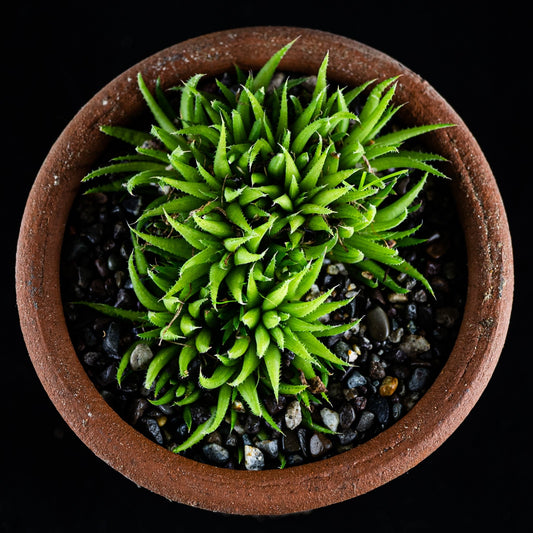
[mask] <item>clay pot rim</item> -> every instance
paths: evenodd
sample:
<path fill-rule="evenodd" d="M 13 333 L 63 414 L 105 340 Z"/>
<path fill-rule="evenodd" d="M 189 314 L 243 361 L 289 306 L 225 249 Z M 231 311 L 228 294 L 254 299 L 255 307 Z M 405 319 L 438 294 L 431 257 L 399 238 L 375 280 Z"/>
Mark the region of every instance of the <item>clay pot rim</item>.
<path fill-rule="evenodd" d="M 489 381 L 503 346 L 510 316 L 514 280 L 511 241 L 504 208 L 493 174 L 478 145 L 460 117 L 427 82 L 388 55 L 348 38 L 317 30 L 291 27 L 261 26 L 216 32 L 187 40 L 154 54 L 116 77 L 85 105 L 62 132 L 42 166 L 31 191 L 22 222 L 17 252 L 16 275 L 17 300 L 22 330 L 33 365 L 52 402 L 75 433 L 99 457 L 134 482 L 169 499 L 215 511 L 238 514 L 273 515 L 300 512 L 343 501 L 376 488 L 412 468 L 442 444 L 467 416 Z M 469 269 L 469 284 L 464 317 L 455 348 L 437 380 L 411 411 L 384 432 L 358 447 L 329 459 L 281 470 L 254 472 L 228 470 L 198 463 L 174 454 L 146 439 L 125 422 L 107 405 L 82 368 L 69 339 L 62 308 L 59 284 L 59 259 L 65 222 L 81 179 L 109 141 L 97 131 L 100 124 L 127 122 L 128 113 L 139 113 L 143 103 L 136 89 L 136 75 L 140 70 L 147 81 L 160 75 L 163 88 L 199 72 L 219 74 L 238 65 L 256 69 L 278 49 L 298 36 L 296 43 L 281 63 L 284 68 L 305 73 L 315 73 L 326 51 L 330 51 L 329 78 L 350 85 L 370 79 L 400 74 L 397 92 L 398 101 L 408 101 L 405 118 L 423 123 L 452 121 L 457 127 L 432 133 L 431 140 L 451 162 L 453 186 L 466 238 Z M 125 99 L 127 89 L 135 90 L 132 100 Z"/>

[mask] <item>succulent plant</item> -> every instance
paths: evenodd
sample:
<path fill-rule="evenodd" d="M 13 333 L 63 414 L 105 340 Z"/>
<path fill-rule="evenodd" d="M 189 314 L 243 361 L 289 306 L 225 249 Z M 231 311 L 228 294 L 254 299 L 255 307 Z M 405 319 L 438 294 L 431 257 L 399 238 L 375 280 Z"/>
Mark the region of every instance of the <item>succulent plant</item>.
<path fill-rule="evenodd" d="M 293 43 L 284 46 L 256 73 L 244 74 L 238 67 L 232 85 L 214 79 L 212 90 L 201 89 L 204 77 L 200 74 L 164 93 L 157 82 L 152 93 L 139 73 L 138 86 L 156 122 L 148 132 L 112 125 L 102 127 L 103 132 L 135 146 L 136 153 L 120 157 L 87 175 L 85 182 L 101 176 L 113 177 L 110 182 L 88 190 L 125 190 L 146 198 L 147 205 L 131 230 L 133 249 L 127 271 L 143 311 L 131 311 L 94 303 L 88 304 L 100 311 L 139 323 L 139 338 L 124 355 L 118 373 L 119 383 L 128 369 L 131 355 L 139 345 L 148 345 L 156 352 L 146 372 L 145 387 L 153 390 L 153 403 L 181 405 L 187 420 L 187 406 L 197 401 L 206 389 L 217 395 L 210 419 L 196 428 L 175 451 L 185 450 L 218 427 L 236 401 L 243 401 L 250 411 L 281 431 L 263 405 L 264 394 L 291 394 L 307 405 L 312 401 L 327 401 L 328 372 L 350 364 L 333 354 L 319 338 L 348 331 L 355 323 L 323 324 L 319 318 L 350 303 L 332 299 L 332 289 L 313 298 L 308 294 L 320 273 L 326 257 L 352 266 L 362 282 L 375 286 L 380 283 L 397 292 L 406 291 L 387 274 L 390 268 L 407 274 L 431 288 L 423 276 L 399 254 L 399 247 L 419 242 L 413 236 L 418 228 L 401 228 L 429 174 L 443 176 L 430 162 L 442 160 L 441 156 L 400 148 L 406 140 L 447 125 L 439 124 L 400 129 L 391 129 L 391 120 L 399 107 L 392 104 L 397 78 L 365 83 L 350 90 L 329 86 L 326 74 L 328 62 L 327 54 L 310 89 L 308 79 L 276 75 L 280 61 Z M 422 173 L 415 185 L 402 195 L 396 191 L 395 184 L 414 169 Z M 281 379 L 282 361 L 290 362 L 293 373 L 287 381 Z M 367 97 L 357 113 L 352 109 L 366 91 Z M 172 95 L 180 98 L 174 106 Z"/>

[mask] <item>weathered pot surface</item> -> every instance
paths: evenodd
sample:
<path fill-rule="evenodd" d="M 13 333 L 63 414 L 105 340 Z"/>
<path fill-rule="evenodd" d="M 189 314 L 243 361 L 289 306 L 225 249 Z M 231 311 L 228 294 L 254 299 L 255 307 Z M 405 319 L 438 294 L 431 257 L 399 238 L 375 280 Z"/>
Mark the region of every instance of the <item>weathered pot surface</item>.
<path fill-rule="evenodd" d="M 373 489 L 408 471 L 440 446 L 467 416 L 489 381 L 498 360 L 507 332 L 513 294 L 513 259 L 508 224 L 497 185 L 483 153 L 460 117 L 426 81 L 392 58 L 359 42 L 321 31 L 289 27 L 250 27 L 208 34 L 167 48 L 132 67 L 108 84 L 81 109 L 54 144 L 37 177 L 28 200 L 21 227 L 16 266 L 17 298 L 22 330 L 33 365 L 51 400 L 74 432 L 101 459 L 139 485 L 172 500 L 223 513 L 279 515 L 313 509 L 349 499 Z M 69 337 L 63 313 L 59 284 L 60 253 L 66 221 L 82 177 L 91 169 L 110 141 L 98 131 L 101 124 L 124 124 L 141 113 L 143 104 L 135 82 L 139 70 L 147 81 L 160 77 L 162 86 L 169 87 L 199 72 L 215 76 L 233 68 L 235 62 L 242 68 L 258 68 L 279 48 L 296 37 L 300 37 L 284 59 L 280 68 L 311 74 L 316 72 L 327 50 L 330 54 L 328 71 L 329 79 L 353 86 L 369 79 L 381 79 L 401 74 L 397 90 L 397 100 L 410 103 L 402 109 L 402 119 L 414 125 L 438 122 L 454 123 L 458 126 L 437 131 L 427 136 L 434 150 L 448 158 L 453 191 L 464 228 L 468 260 L 469 285 L 463 321 L 453 352 L 434 384 L 409 413 L 377 437 L 345 453 L 312 464 L 260 472 L 236 471 L 204 465 L 172 453 L 139 434 L 108 406 L 82 368 Z"/>

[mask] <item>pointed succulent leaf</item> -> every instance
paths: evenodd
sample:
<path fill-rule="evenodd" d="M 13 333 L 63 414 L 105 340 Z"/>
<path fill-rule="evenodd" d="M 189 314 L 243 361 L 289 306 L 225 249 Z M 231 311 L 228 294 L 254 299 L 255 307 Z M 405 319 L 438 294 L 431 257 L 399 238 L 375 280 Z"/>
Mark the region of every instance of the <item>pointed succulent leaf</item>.
<path fill-rule="evenodd" d="M 322 254 L 322 256 L 309 264 L 309 268 L 307 268 L 303 274 L 301 279 L 297 286 L 291 291 L 294 299 L 300 299 L 310 290 L 312 286 L 316 281 L 321 271 L 325 254 Z"/>
<path fill-rule="evenodd" d="M 230 359 L 235 359 L 241 357 L 247 350 L 250 345 L 251 340 L 249 336 L 245 336 L 241 337 L 237 337 L 232 347 L 228 351 L 228 355 Z"/>
<path fill-rule="evenodd" d="M 165 212 L 166 219 L 172 228 L 176 231 L 192 246 L 197 249 L 201 250 L 210 246 L 216 246 L 217 242 L 214 237 L 204 232 L 182 223 L 175 219 Z"/>
<path fill-rule="evenodd" d="M 258 394 L 256 383 L 253 375 L 251 375 L 243 382 L 237 386 L 238 391 L 254 415 L 261 417 L 262 413 L 261 403 Z"/>
<path fill-rule="evenodd" d="M 170 118 L 165 113 L 156 100 L 146 85 L 140 72 L 137 77 L 139 88 L 148 106 L 154 117 L 161 127 L 168 132 L 172 132 L 176 131 L 176 127 Z"/>
<path fill-rule="evenodd" d="M 287 295 L 289 288 L 290 283 L 291 279 L 285 281 L 280 284 L 268 294 L 264 298 L 262 306 L 262 310 L 266 311 L 274 309 L 280 305 L 284 300 Z"/>
<path fill-rule="evenodd" d="M 151 136 L 149 133 L 140 131 L 125 127 L 119 126 L 108 125 L 104 125 L 100 127 L 100 131 L 108 135 L 116 138 L 127 143 L 132 145 L 136 147 L 141 145 L 145 142 L 151 140 Z"/>
<path fill-rule="evenodd" d="M 150 389 L 161 371 L 169 362 L 177 356 L 179 349 L 176 345 L 171 345 L 160 349 L 151 361 L 147 370 L 144 385 L 146 389 Z"/>
<path fill-rule="evenodd" d="M 217 192 L 213 191 L 209 185 L 205 183 L 192 182 L 170 178 L 161 177 L 159 181 L 164 184 L 169 186 L 183 193 L 193 196 L 202 200 L 211 200 L 217 197 Z"/>
<path fill-rule="evenodd" d="M 142 311 L 137 311 L 119 308 L 106 304 L 97 302 L 75 301 L 74 304 L 81 305 L 91 308 L 101 313 L 113 318 L 122 319 L 138 323 L 142 323 L 147 321 L 147 313 Z"/>
<path fill-rule="evenodd" d="M 294 39 L 271 56 L 255 76 L 253 80 L 252 90 L 254 93 L 261 88 L 267 88 L 271 80 L 274 73 L 282 59 L 287 52 L 293 45 L 297 39 Z"/>
<path fill-rule="evenodd" d="M 209 233 L 215 237 L 221 238 L 225 238 L 235 234 L 231 226 L 227 223 L 221 220 L 216 220 L 210 219 L 205 216 L 200 216 L 196 213 L 193 212 L 192 215 L 195 222 L 200 229 L 205 232 Z"/>
<path fill-rule="evenodd" d="M 414 168 L 431 173 L 437 176 L 445 178 L 447 176 L 431 165 L 422 161 L 409 156 L 398 155 L 394 156 L 384 156 L 372 160 L 372 169 L 377 172 L 391 168 Z"/>
<path fill-rule="evenodd" d="M 348 363 L 335 355 L 329 349 L 311 333 L 306 331 L 299 331 L 295 334 L 311 353 L 331 363 L 337 364 L 345 367 Z"/>
<path fill-rule="evenodd" d="M 211 347 L 212 334 L 210 329 L 204 328 L 196 335 L 195 340 L 195 346 L 199 353 L 204 353 L 208 352 Z"/>
<path fill-rule="evenodd" d="M 236 377 L 232 381 L 228 383 L 231 387 L 236 387 L 243 383 L 257 368 L 259 366 L 260 360 L 254 350 L 250 348 L 246 351 L 242 360 L 242 366 L 240 371 Z"/>
<path fill-rule="evenodd" d="M 131 227 L 132 232 L 147 243 L 167 252 L 176 257 L 182 259 L 186 259 L 190 257 L 192 251 L 190 246 L 187 242 L 180 238 L 169 238 L 138 231 Z"/>
<path fill-rule="evenodd" d="M 274 395 L 277 401 L 279 395 L 281 368 L 281 353 L 276 344 L 270 343 L 264 355 L 264 361 L 267 372 L 268 378 L 272 387 Z"/>
<path fill-rule="evenodd" d="M 216 389 L 222 386 L 228 382 L 231 377 L 235 372 L 235 369 L 232 367 L 228 367 L 221 365 L 216 368 L 209 378 L 204 375 L 201 368 L 198 379 L 198 382 L 200 386 L 206 389 Z"/>
<path fill-rule="evenodd" d="M 312 313 L 324 303 L 331 295 L 335 289 L 334 286 L 313 300 L 305 301 L 300 300 L 292 302 L 284 303 L 279 307 L 279 310 L 287 313 L 294 317 L 301 318 L 307 317 L 311 313 Z M 325 312 L 318 316 L 326 314 Z"/>
<path fill-rule="evenodd" d="M 257 307 L 248 310 L 243 316 L 241 320 L 249 329 L 254 329 L 258 324 L 261 317 L 261 310 Z"/>
<path fill-rule="evenodd" d="M 141 280 L 134 265 L 134 256 L 132 252 L 129 258 L 128 263 L 128 271 L 134 291 L 140 303 L 149 310 L 160 311 L 164 311 L 165 307 L 158 297 L 154 296 L 145 286 Z"/>
<path fill-rule="evenodd" d="M 256 354 L 258 358 L 263 358 L 264 354 L 270 343 L 270 335 L 265 327 L 262 323 L 258 323 L 255 328 L 254 334 L 255 338 L 256 348 Z"/>
<path fill-rule="evenodd" d="M 453 127 L 455 124 L 447 123 L 442 123 L 440 124 L 434 124 L 412 127 L 403 129 L 379 136 L 375 141 L 375 145 L 379 146 L 382 145 L 393 145 L 397 146 L 407 140 L 429 132 L 444 128 Z"/>
<path fill-rule="evenodd" d="M 247 267 L 243 265 L 242 266 L 238 266 L 230 270 L 226 278 L 226 283 L 232 295 L 236 300 L 239 304 L 244 305 L 243 294 L 243 288 L 247 275 Z"/>
<path fill-rule="evenodd" d="M 138 173 L 146 171 L 150 171 L 154 172 L 154 176 L 158 172 L 165 172 L 165 165 L 159 162 L 147 161 L 126 161 L 101 167 L 87 174 L 81 181 L 88 181 L 96 177 L 108 174 L 112 174 L 129 173 L 133 172 Z"/>
<path fill-rule="evenodd" d="M 374 218 L 373 225 L 377 232 L 380 228 L 389 229 L 386 224 L 392 220 L 403 214 L 405 210 L 409 207 L 419 194 L 427 180 L 427 172 L 411 189 L 397 200 L 388 206 L 378 210 Z"/>
<path fill-rule="evenodd" d="M 259 261 L 265 256 L 266 250 L 260 254 L 254 253 L 249 252 L 243 245 L 237 249 L 235 253 L 234 258 L 235 265 L 242 265 L 252 263 Z"/>
<path fill-rule="evenodd" d="M 198 352 L 194 346 L 188 344 L 183 346 L 179 354 L 178 363 L 179 373 L 181 377 L 188 377 L 188 367 L 190 363 L 196 356 Z"/>

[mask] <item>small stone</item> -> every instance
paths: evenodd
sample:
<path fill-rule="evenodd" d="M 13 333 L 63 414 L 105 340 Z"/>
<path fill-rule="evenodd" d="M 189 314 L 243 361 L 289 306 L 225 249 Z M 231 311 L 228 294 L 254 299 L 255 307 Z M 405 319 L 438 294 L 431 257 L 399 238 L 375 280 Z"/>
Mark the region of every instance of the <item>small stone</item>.
<path fill-rule="evenodd" d="M 326 407 L 320 410 L 320 414 L 323 422 L 326 427 L 332 431 L 336 431 L 339 425 L 340 419 L 339 414 L 336 412 Z"/>
<path fill-rule="evenodd" d="M 283 450 L 288 453 L 301 452 L 300 446 L 300 442 L 296 431 L 292 430 L 287 430 L 282 438 L 282 442 Z"/>
<path fill-rule="evenodd" d="M 391 332 L 389 335 L 389 341 L 395 344 L 396 344 L 400 343 L 403 337 L 404 333 L 404 328 L 400 327 Z"/>
<path fill-rule="evenodd" d="M 336 266 L 338 270 L 338 273 L 343 276 L 348 276 L 348 272 L 344 264 L 342 263 L 336 263 Z M 352 288 L 348 287 L 348 290 L 352 290 L 355 288 L 355 284 L 352 283 L 349 285 L 354 287 Z"/>
<path fill-rule="evenodd" d="M 367 381 L 365 377 L 358 371 L 357 370 L 353 370 L 351 374 L 349 376 L 346 383 L 346 386 L 350 389 L 366 385 Z"/>
<path fill-rule="evenodd" d="M 142 199 L 138 196 L 130 196 L 132 195 L 126 197 L 122 204 L 126 211 L 134 216 L 138 216 L 142 205 Z"/>
<path fill-rule="evenodd" d="M 94 263 L 96 268 L 97 269 L 100 276 L 100 277 L 104 278 L 108 276 L 109 272 L 105 262 L 103 258 L 100 257 L 96 259 Z"/>
<path fill-rule="evenodd" d="M 427 302 L 427 294 L 425 290 L 421 289 L 420 289 L 413 294 L 413 300 L 418 303 L 423 303 Z"/>
<path fill-rule="evenodd" d="M 101 354 L 98 352 L 92 351 L 88 351 L 90 352 L 85 353 L 83 357 L 83 361 L 86 365 L 91 366 L 96 366 L 100 364 Z"/>
<path fill-rule="evenodd" d="M 128 308 L 135 300 L 135 298 L 127 289 L 121 288 L 117 291 L 117 295 L 115 303 L 115 307 L 124 308 Z M 116 286 L 116 280 L 115 283 Z"/>
<path fill-rule="evenodd" d="M 314 457 L 318 457 L 322 455 L 331 449 L 332 445 L 331 440 L 327 438 L 324 434 L 316 432 L 311 436 L 309 447 L 309 453 Z"/>
<path fill-rule="evenodd" d="M 113 230 L 113 239 L 116 241 L 120 239 L 122 237 L 126 235 L 127 231 L 127 227 L 125 223 L 121 221 L 119 221 L 114 225 Z"/>
<path fill-rule="evenodd" d="M 388 316 L 382 308 L 378 306 L 372 309 L 367 316 L 367 326 L 370 337 L 377 341 L 382 341 L 386 340 L 390 332 L 390 325 Z"/>
<path fill-rule="evenodd" d="M 111 322 L 106 330 L 104 339 L 102 345 L 105 352 L 109 355 L 117 355 L 118 353 L 120 338 L 120 328 L 118 322 Z"/>
<path fill-rule="evenodd" d="M 431 256 L 432 258 L 437 259 L 441 258 L 448 250 L 450 245 L 447 239 L 440 238 L 432 242 L 426 249 L 427 254 Z"/>
<path fill-rule="evenodd" d="M 386 376 L 386 372 L 382 362 L 379 360 L 373 359 L 375 360 L 370 361 L 369 368 L 369 376 L 374 380 L 378 380 L 382 379 Z"/>
<path fill-rule="evenodd" d="M 409 321 L 414 320 L 416 319 L 417 313 L 417 307 L 415 303 L 410 303 L 406 306 L 405 311 L 405 320 Z"/>
<path fill-rule="evenodd" d="M 147 400 L 143 398 L 138 398 L 133 404 L 131 408 L 129 420 L 131 425 L 135 425 L 144 413 L 149 406 L 149 404 Z"/>
<path fill-rule="evenodd" d="M 230 433 L 227 438 L 225 444 L 226 446 L 235 447 L 238 445 L 238 440 L 237 436 L 233 433 Z"/>
<path fill-rule="evenodd" d="M 368 430 L 373 424 L 375 417 L 373 412 L 364 409 L 361 413 L 360 418 L 356 426 L 357 432 L 363 432 Z"/>
<path fill-rule="evenodd" d="M 288 429 L 294 429 L 299 426 L 302 420 L 301 406 L 299 400 L 295 400 L 289 404 L 286 411 L 285 416 L 285 423 Z"/>
<path fill-rule="evenodd" d="M 281 395 L 277 399 L 273 396 L 268 397 L 264 399 L 265 406 L 270 414 L 274 415 L 280 412 L 285 408 L 286 404 L 286 397 Z"/>
<path fill-rule="evenodd" d="M 383 425 L 387 424 L 390 415 L 390 411 L 389 404 L 386 398 L 379 396 L 371 396 L 368 401 L 367 406 L 367 410 L 371 411 L 375 416 L 378 422 Z"/>
<path fill-rule="evenodd" d="M 349 404 L 345 403 L 339 411 L 339 418 L 340 426 L 344 429 L 349 428 L 354 421 L 356 416 L 354 408 Z"/>
<path fill-rule="evenodd" d="M 210 411 L 206 408 L 202 406 L 198 405 L 191 405 L 190 409 L 192 421 L 197 425 L 199 425 L 207 421 L 210 417 Z"/>
<path fill-rule="evenodd" d="M 219 432 L 215 431 L 205 436 L 207 437 L 205 438 L 206 444 L 215 444 L 222 445 L 222 438 Z"/>
<path fill-rule="evenodd" d="M 143 343 L 139 343 L 133 350 L 130 356 L 130 364 L 131 368 L 135 371 L 143 370 L 147 368 L 154 355 L 151 349 L 148 344 Z"/>
<path fill-rule="evenodd" d="M 336 356 L 345 361 L 348 361 L 348 354 L 351 349 L 350 345 L 344 341 L 342 340 L 338 340 L 332 347 L 332 351 Z"/>
<path fill-rule="evenodd" d="M 279 444 L 277 439 L 266 439 L 268 440 L 263 440 L 256 443 L 257 448 L 259 448 L 262 452 L 267 454 L 274 458 L 278 457 L 279 451 Z"/>
<path fill-rule="evenodd" d="M 399 382 L 397 377 L 390 376 L 386 375 L 380 386 L 379 391 L 380 395 L 385 397 L 392 396 L 396 390 Z"/>
<path fill-rule="evenodd" d="M 440 271 L 441 267 L 441 263 L 437 261 L 429 260 L 426 263 L 424 274 L 428 277 L 436 276 Z"/>
<path fill-rule="evenodd" d="M 103 225 L 99 223 L 95 223 L 86 229 L 85 236 L 92 244 L 98 244 L 102 237 L 103 229 Z"/>
<path fill-rule="evenodd" d="M 156 420 L 159 427 L 163 427 L 167 422 L 168 420 L 167 416 L 163 415 L 161 416 L 159 416 Z"/>
<path fill-rule="evenodd" d="M 334 383 L 328 384 L 328 396 L 330 400 L 334 400 L 341 399 L 343 395 L 343 388 L 341 383 L 337 382 L 332 382 Z"/>
<path fill-rule="evenodd" d="M 459 317 L 459 313 L 457 309 L 453 307 L 443 307 L 437 309 L 435 313 L 435 319 L 438 324 L 442 325 L 447 328 L 452 327 L 456 322 Z"/>
<path fill-rule="evenodd" d="M 339 269 L 337 265 L 338 264 L 332 264 L 328 265 L 326 270 L 328 274 L 332 275 L 336 275 L 339 274 Z"/>
<path fill-rule="evenodd" d="M 246 432 L 250 435 L 255 435 L 259 432 L 261 425 L 261 419 L 253 414 L 249 414 L 246 419 L 245 424 L 245 428 Z"/>
<path fill-rule="evenodd" d="M 127 279 L 127 277 L 124 271 L 120 270 L 117 271 L 113 273 L 115 274 L 113 275 L 117 288 L 122 289 L 124 286 Z"/>
<path fill-rule="evenodd" d="M 237 423 L 233 426 L 233 431 L 237 434 L 241 436 L 245 434 L 245 429 L 241 424 Z"/>
<path fill-rule="evenodd" d="M 295 466 L 300 465 L 304 463 L 304 458 L 299 454 L 292 454 L 287 456 L 286 461 L 286 466 Z"/>
<path fill-rule="evenodd" d="M 308 456 L 307 435 L 308 431 L 303 427 L 301 427 L 296 430 L 297 437 L 300 446 L 300 450 L 305 458 Z"/>
<path fill-rule="evenodd" d="M 320 296 L 320 289 L 317 284 L 313 284 L 310 289 L 305 298 L 307 301 L 312 300 Z"/>
<path fill-rule="evenodd" d="M 409 355 L 415 355 L 426 352 L 431 348 L 430 344 L 424 336 L 413 334 L 405 336 L 400 345 L 400 349 L 404 352 Z"/>
<path fill-rule="evenodd" d="M 210 461 L 214 463 L 219 465 L 225 463 L 229 459 L 230 455 L 228 450 L 222 446 L 216 443 L 211 443 L 203 446 L 202 450 L 206 458 Z"/>
<path fill-rule="evenodd" d="M 413 372 L 408 382 L 408 386 L 409 390 L 414 392 L 422 390 L 425 386 L 429 377 L 429 369 L 422 367 L 417 367 Z"/>
<path fill-rule="evenodd" d="M 67 259 L 75 261 L 83 257 L 86 257 L 89 252 L 89 248 L 86 243 L 80 240 L 77 240 L 73 242 Z"/>
<path fill-rule="evenodd" d="M 143 434 L 153 440 L 158 444 L 162 445 L 164 441 L 162 433 L 160 428 L 156 420 L 152 418 L 144 418 L 140 421 Z"/>
<path fill-rule="evenodd" d="M 397 293 L 390 293 L 387 298 L 389 302 L 394 304 L 397 303 L 405 303 L 409 300 L 407 294 Z"/>
<path fill-rule="evenodd" d="M 354 407 L 357 411 L 361 411 L 365 409 L 366 407 L 367 402 L 367 398 L 363 396 L 357 396 L 353 398 L 353 402 L 352 402 Z"/>
<path fill-rule="evenodd" d="M 264 456 L 261 450 L 254 446 L 249 445 L 245 445 L 244 449 L 244 453 L 245 467 L 247 470 L 254 471 L 262 470 L 264 467 Z"/>
<path fill-rule="evenodd" d="M 79 266 L 77 269 L 77 285 L 82 288 L 88 288 L 92 279 L 92 272 L 88 267 Z"/>
<path fill-rule="evenodd" d="M 246 410 L 243 403 L 239 400 L 237 398 L 232 404 L 232 409 L 237 412 L 239 413 L 243 413 L 247 411 Z"/>
<path fill-rule="evenodd" d="M 357 431 L 351 430 L 347 430 L 342 433 L 339 433 L 337 436 L 339 443 L 344 446 L 351 443 L 356 439 L 357 435 Z"/>
<path fill-rule="evenodd" d="M 122 264 L 120 257 L 115 254 L 110 254 L 107 261 L 107 268 L 111 271 L 113 272 L 117 271 L 121 268 Z"/>
<path fill-rule="evenodd" d="M 392 404 L 391 413 L 392 416 L 394 420 L 398 420 L 400 417 L 402 413 L 402 405 L 400 402 L 396 402 Z"/>

